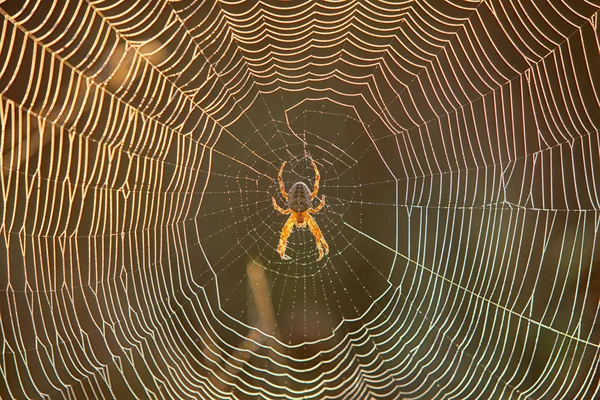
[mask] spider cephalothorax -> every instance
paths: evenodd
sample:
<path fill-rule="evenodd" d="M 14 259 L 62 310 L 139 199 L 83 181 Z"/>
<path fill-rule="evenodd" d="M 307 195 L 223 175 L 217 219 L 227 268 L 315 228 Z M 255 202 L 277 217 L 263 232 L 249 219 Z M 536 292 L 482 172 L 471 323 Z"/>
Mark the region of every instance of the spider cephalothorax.
<path fill-rule="evenodd" d="M 283 209 L 278 206 L 274 197 L 272 198 L 274 209 L 283 214 L 291 214 L 287 221 L 284 225 L 281 232 L 279 244 L 277 249 L 282 259 L 286 258 L 285 253 L 287 240 L 294 226 L 301 228 L 308 226 L 315 237 L 317 249 L 319 253 L 319 260 L 330 251 L 327 243 L 324 238 L 320 229 L 310 214 L 316 213 L 324 207 L 325 203 L 325 195 L 322 196 L 320 204 L 316 208 L 311 208 L 311 202 L 317 195 L 319 187 L 320 175 L 314 160 L 312 163 L 315 173 L 315 177 L 314 188 L 312 192 L 306 184 L 302 182 L 295 182 L 288 193 L 286 193 L 282 175 L 286 163 L 285 161 L 281 167 L 278 175 L 278 179 L 281 193 L 287 203 L 288 209 Z"/>

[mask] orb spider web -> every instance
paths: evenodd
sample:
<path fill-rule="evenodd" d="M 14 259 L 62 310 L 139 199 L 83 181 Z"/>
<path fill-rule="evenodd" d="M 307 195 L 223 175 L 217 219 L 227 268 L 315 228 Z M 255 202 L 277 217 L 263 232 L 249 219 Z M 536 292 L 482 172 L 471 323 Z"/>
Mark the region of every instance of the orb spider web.
<path fill-rule="evenodd" d="M 174 398 L 594 399 L 599 391 L 600 215 L 600 150 L 598 2 L 432 1 L 168 1 L 0 1 L 0 171 L 0 284 L 1 398 Z M 285 160 L 284 183 L 313 182 L 312 159 L 318 162 L 326 205 L 318 214 L 318 222 L 331 251 L 320 261 L 311 231 L 298 229 L 290 236 L 284 261 L 276 251 L 283 220 L 270 201 L 274 195 L 282 205 L 276 174 Z"/>

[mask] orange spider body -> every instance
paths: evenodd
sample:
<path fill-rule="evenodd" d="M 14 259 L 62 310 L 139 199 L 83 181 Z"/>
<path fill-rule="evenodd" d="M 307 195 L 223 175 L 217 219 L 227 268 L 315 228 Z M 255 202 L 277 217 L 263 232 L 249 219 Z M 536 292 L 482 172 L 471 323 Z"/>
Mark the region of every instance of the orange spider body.
<path fill-rule="evenodd" d="M 286 162 L 284 162 L 280 169 L 278 176 L 279 184 L 282 195 L 286 201 L 287 209 L 283 209 L 278 206 L 274 197 L 272 199 L 274 208 L 282 214 L 291 214 L 287 221 L 284 225 L 281 232 L 279 244 L 277 249 L 282 259 L 286 259 L 285 252 L 288 238 L 292 231 L 293 227 L 305 228 L 307 225 L 315 237 L 317 249 L 319 253 L 319 257 L 317 261 L 322 259 L 323 256 L 329 252 L 329 248 L 317 224 L 310 214 L 316 213 L 322 209 L 325 204 L 325 196 L 323 196 L 319 205 L 315 208 L 311 208 L 311 202 L 317 195 L 319 187 L 320 176 L 316 164 L 312 162 L 313 167 L 315 171 L 315 179 L 314 188 L 312 192 L 306 184 L 302 182 L 296 182 L 290 190 L 289 195 L 285 190 L 282 175 Z"/>
<path fill-rule="evenodd" d="M 306 225 L 305 218 L 306 212 L 301 212 L 303 213 L 297 213 L 296 216 L 296 225 L 304 227 Z"/>

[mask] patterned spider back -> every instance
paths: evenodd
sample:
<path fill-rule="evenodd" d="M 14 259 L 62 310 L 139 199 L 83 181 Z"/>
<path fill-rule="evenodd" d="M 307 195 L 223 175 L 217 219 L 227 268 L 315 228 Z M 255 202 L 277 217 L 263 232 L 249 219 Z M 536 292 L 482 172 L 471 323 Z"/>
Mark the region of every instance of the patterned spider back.
<path fill-rule="evenodd" d="M 296 212 L 301 212 L 305 211 L 310 208 L 311 204 L 311 191 L 305 183 L 301 182 L 295 182 L 291 188 L 288 193 L 288 207 Z"/>

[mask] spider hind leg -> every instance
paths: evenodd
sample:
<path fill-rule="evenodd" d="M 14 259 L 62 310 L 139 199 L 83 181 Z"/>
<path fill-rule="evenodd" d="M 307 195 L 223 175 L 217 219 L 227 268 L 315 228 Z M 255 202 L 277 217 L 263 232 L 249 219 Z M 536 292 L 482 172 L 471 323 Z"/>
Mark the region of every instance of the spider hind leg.
<path fill-rule="evenodd" d="M 311 200 L 313 200 L 317 195 L 319 189 L 320 175 L 316 164 L 313 160 L 312 163 L 312 165 L 315 172 L 315 179 L 313 191 L 311 194 Z"/>
<path fill-rule="evenodd" d="M 317 207 L 309 209 L 308 212 L 311 213 L 316 213 L 320 211 L 325 205 L 325 195 L 322 195 L 321 201 L 320 203 Z"/>
<path fill-rule="evenodd" d="M 273 196 L 272 198 L 272 202 L 275 210 L 282 214 L 290 214 L 294 212 L 290 209 L 284 209 L 278 206 L 278 205 L 275 198 Z"/>
<path fill-rule="evenodd" d="M 282 176 L 284 168 L 287 163 L 288 162 L 284 161 L 279 171 L 278 175 L 279 187 L 282 195 L 287 202 L 288 198 L 288 195 L 285 190 L 285 187 Z"/>

